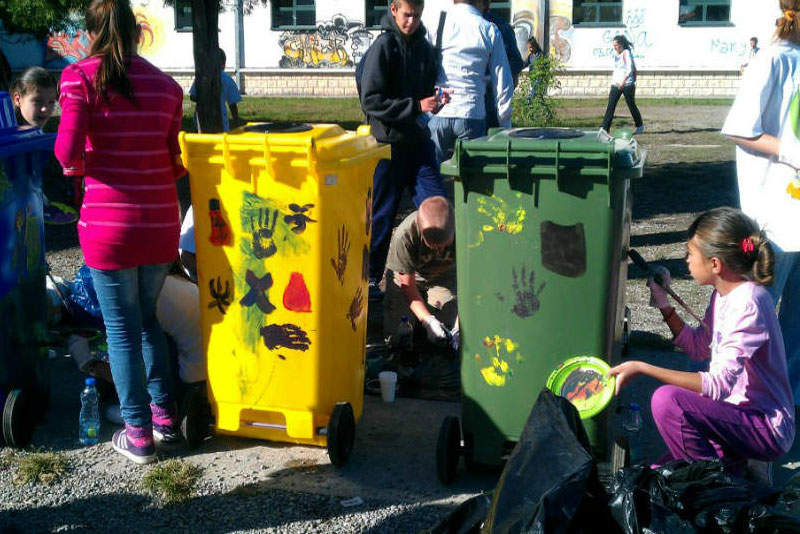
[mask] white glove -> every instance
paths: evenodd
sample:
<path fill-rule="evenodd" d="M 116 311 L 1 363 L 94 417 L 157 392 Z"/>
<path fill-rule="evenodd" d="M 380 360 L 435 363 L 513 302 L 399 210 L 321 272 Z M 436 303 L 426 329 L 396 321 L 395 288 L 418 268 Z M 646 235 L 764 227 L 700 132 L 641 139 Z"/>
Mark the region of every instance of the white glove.
<path fill-rule="evenodd" d="M 451 347 L 454 351 L 458 351 L 460 346 L 460 330 L 457 324 L 456 327 L 450 332 L 451 336 L 451 340 L 450 343 Z"/>
<path fill-rule="evenodd" d="M 778 162 L 788 165 L 797 170 L 800 170 L 800 141 L 792 135 L 786 137 L 786 139 L 782 139 L 780 143 Z"/>
<path fill-rule="evenodd" d="M 448 338 L 447 333 L 441 322 L 432 315 L 430 315 L 422 322 L 427 332 L 427 337 L 432 343 L 441 344 L 447 343 Z"/>
<path fill-rule="evenodd" d="M 653 276 L 650 276 L 647 281 L 647 285 L 651 292 L 649 305 L 655 308 L 662 309 L 670 306 L 668 295 L 664 288 L 655 281 Z M 665 287 L 669 287 L 671 277 L 668 269 L 659 265 L 653 267 L 656 272 L 660 274 Z"/>

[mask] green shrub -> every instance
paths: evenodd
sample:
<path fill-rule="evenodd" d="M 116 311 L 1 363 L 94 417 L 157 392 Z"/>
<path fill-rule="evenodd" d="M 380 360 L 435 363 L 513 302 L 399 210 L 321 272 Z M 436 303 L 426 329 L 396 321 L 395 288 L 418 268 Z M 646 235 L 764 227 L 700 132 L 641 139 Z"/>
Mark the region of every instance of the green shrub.
<path fill-rule="evenodd" d="M 551 94 L 560 88 L 561 84 L 558 78 L 563 72 L 562 64 L 556 58 L 548 56 L 540 56 L 532 62 L 530 69 L 522 73 L 517 87 L 514 94 L 512 122 L 515 127 L 536 127 L 557 126 L 559 122 L 556 111 L 557 107 L 556 98 Z"/>

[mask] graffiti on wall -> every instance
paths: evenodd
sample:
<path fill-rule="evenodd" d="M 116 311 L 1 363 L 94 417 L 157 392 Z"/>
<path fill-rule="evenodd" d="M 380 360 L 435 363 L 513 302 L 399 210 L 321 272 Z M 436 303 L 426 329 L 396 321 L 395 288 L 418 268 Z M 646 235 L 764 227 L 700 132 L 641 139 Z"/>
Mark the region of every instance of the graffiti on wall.
<path fill-rule="evenodd" d="M 744 57 L 748 52 L 748 41 L 725 40 L 717 38 L 713 38 L 710 42 L 710 52 L 713 54 L 723 56 Z"/>
<path fill-rule="evenodd" d="M 55 66 L 74 63 L 83 59 L 88 56 L 90 47 L 88 34 L 84 28 L 74 27 L 66 30 L 52 33 L 48 35 L 45 46 L 45 65 L 50 66 Z M 157 17 L 142 7 L 138 7 L 135 12 L 137 22 L 141 30 L 139 42 L 139 53 L 144 56 L 152 56 L 160 50 L 166 40 L 163 22 Z"/>
<path fill-rule="evenodd" d="M 342 68 L 355 66 L 369 47 L 373 38 L 362 22 L 349 20 L 344 15 L 338 14 L 333 16 L 331 20 L 320 23 L 314 31 L 308 32 L 283 32 L 280 36 L 278 42 L 283 54 L 278 65 L 283 68 Z"/>
<path fill-rule="evenodd" d="M 616 29 L 610 29 L 603 32 L 601 46 L 593 48 L 593 55 L 598 58 L 602 58 L 611 57 L 613 50 L 612 42 L 614 37 L 621 33 L 633 44 L 633 54 L 634 58 L 639 59 L 646 57 L 647 52 L 653 47 L 653 43 L 648 34 L 645 24 L 647 16 L 647 7 L 626 9 L 623 18 L 623 24 L 625 29 L 621 32 Z"/>
<path fill-rule="evenodd" d="M 572 55 L 573 26 L 572 21 L 572 0 L 550 0 L 549 37 L 550 53 L 564 63 L 569 61 Z M 544 30 L 541 20 L 544 7 L 542 0 L 518 0 L 513 3 L 514 13 L 512 23 L 520 50 L 526 53 L 526 43 L 533 35 L 541 46 L 542 45 Z"/>

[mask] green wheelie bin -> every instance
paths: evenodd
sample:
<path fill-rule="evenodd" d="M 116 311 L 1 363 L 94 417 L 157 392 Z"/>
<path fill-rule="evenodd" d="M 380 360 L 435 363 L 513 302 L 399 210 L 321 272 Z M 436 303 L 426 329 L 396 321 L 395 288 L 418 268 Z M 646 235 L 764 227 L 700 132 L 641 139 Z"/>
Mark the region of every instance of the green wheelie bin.
<path fill-rule="evenodd" d="M 443 420 L 437 447 L 437 471 L 442 483 L 454 479 L 461 454 L 468 465 L 501 465 L 518 440 L 531 409 L 552 371 L 562 362 L 578 356 L 594 356 L 611 363 L 619 360 L 626 337 L 626 308 L 624 302 L 631 215 L 630 180 L 642 176 L 645 155 L 634 139 L 599 139 L 598 132 L 561 128 L 521 128 L 491 131 L 487 137 L 456 143 L 453 158 L 442 164 L 442 175 L 455 177 L 456 244 L 459 318 L 461 327 L 461 367 L 462 397 L 461 420 L 453 416 Z M 583 421 L 595 452 L 601 458 L 607 457 L 605 412 Z"/>

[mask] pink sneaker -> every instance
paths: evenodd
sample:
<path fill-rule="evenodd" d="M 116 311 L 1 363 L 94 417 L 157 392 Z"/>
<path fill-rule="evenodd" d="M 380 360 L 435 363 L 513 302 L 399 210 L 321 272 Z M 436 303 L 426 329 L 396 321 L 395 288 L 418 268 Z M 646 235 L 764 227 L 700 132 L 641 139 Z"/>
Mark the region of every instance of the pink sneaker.
<path fill-rule="evenodd" d="M 152 416 L 153 432 L 153 437 L 157 442 L 167 444 L 180 442 L 182 437 L 179 430 L 179 424 L 174 407 L 169 408 L 161 407 L 151 403 L 150 406 Z"/>
<path fill-rule="evenodd" d="M 138 464 L 147 464 L 152 462 L 156 459 L 154 442 L 153 441 L 153 432 L 151 427 L 134 427 L 126 424 L 124 428 L 115 432 L 112 438 L 112 446 L 114 450 Z"/>

